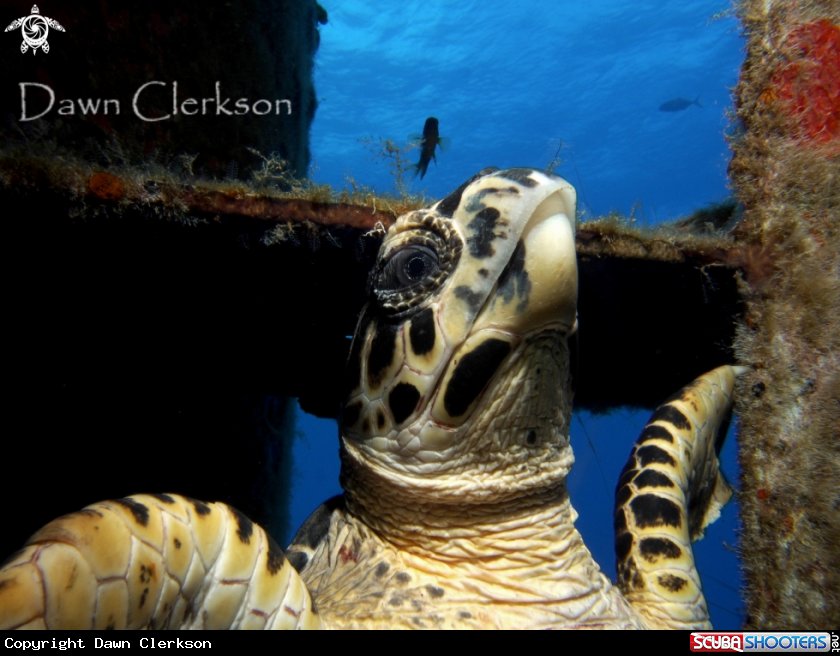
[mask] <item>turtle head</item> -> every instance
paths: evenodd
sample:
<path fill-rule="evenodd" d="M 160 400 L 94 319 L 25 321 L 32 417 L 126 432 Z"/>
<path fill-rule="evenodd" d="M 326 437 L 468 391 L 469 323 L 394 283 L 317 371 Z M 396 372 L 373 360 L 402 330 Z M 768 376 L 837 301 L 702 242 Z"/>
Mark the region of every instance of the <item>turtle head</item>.
<path fill-rule="evenodd" d="M 476 494 L 497 494 L 500 486 L 514 492 L 508 476 L 528 478 L 527 473 L 542 472 L 537 478 L 565 476 L 571 463 L 567 429 L 571 405 L 567 339 L 576 329 L 577 270 L 574 243 L 575 189 L 563 179 L 542 171 L 521 168 L 505 170 L 485 169 L 435 205 L 400 216 L 385 237 L 368 284 L 368 302 L 360 317 L 347 366 L 348 392 L 340 420 L 345 488 L 349 469 L 362 469 L 411 488 L 432 486 L 440 501 L 450 485 L 458 502 L 464 501 L 463 475 L 482 480 Z M 531 479 L 525 486 L 541 484 Z"/>

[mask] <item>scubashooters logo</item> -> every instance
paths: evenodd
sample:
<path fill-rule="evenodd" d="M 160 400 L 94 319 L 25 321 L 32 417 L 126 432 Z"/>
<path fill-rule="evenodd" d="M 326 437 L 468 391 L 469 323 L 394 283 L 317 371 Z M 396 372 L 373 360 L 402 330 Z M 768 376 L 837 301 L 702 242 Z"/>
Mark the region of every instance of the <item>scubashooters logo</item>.
<path fill-rule="evenodd" d="M 46 55 L 49 51 L 50 47 L 47 39 L 50 27 L 58 31 L 65 32 L 64 28 L 55 20 L 40 15 L 37 5 L 33 5 L 30 15 L 19 18 L 12 22 L 4 31 L 7 32 L 20 28 L 23 36 L 23 41 L 20 47 L 22 53 L 26 53 L 30 47 L 34 56 L 40 47 Z"/>
<path fill-rule="evenodd" d="M 690 651 L 695 652 L 789 652 L 797 653 L 838 651 L 832 648 L 833 644 L 832 637 L 828 632 L 775 632 L 771 633 L 757 632 L 692 632 L 690 636 Z"/>

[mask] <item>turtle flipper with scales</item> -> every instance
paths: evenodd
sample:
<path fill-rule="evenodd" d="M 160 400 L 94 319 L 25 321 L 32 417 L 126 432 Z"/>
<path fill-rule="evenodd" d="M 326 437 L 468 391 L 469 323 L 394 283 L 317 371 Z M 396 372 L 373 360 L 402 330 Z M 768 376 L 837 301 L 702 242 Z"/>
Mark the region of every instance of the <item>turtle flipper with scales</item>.
<path fill-rule="evenodd" d="M 327 501 L 303 525 L 285 555 L 264 531 L 228 505 L 204 503 L 175 495 L 141 495 L 97 504 L 48 524 L 0 569 L 0 628 L 46 627 L 337 628 L 709 628 L 708 613 L 690 546 L 731 495 L 718 469 L 719 432 L 729 412 L 737 368 L 724 366 L 697 379 L 656 411 L 637 442 L 617 487 L 615 520 L 618 581 L 614 586 L 594 561 L 576 528 L 565 480 L 574 460 L 568 436 L 572 399 L 568 339 L 576 330 L 577 272 L 574 245 L 575 191 L 562 178 L 532 169 L 484 170 L 436 205 L 401 216 L 385 238 L 369 282 L 369 298 L 359 320 L 347 366 L 347 395 L 340 421 L 343 496 Z"/>

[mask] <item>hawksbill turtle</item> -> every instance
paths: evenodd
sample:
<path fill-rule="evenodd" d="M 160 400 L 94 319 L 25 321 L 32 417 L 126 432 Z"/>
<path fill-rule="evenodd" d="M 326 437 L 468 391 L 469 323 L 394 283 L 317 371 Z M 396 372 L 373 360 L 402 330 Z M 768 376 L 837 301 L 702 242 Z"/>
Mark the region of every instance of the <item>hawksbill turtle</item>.
<path fill-rule="evenodd" d="M 41 15 L 37 5 L 33 5 L 30 15 L 19 18 L 12 22 L 5 30 L 5 33 L 20 27 L 23 35 L 23 41 L 21 44 L 21 52 L 25 54 L 30 46 L 34 55 L 39 47 L 42 48 L 44 53 L 49 53 L 49 46 L 47 39 L 50 27 L 61 32 L 65 31 L 63 27 L 55 20 Z"/>
<path fill-rule="evenodd" d="M 578 532 L 565 481 L 574 460 L 568 436 L 573 400 L 569 344 L 577 328 L 577 272 L 574 242 L 575 190 L 565 180 L 542 170 L 485 169 L 433 206 L 402 215 L 387 233 L 369 279 L 367 303 L 360 316 L 347 364 L 347 394 L 340 420 L 343 495 L 325 502 L 304 524 L 285 552 L 258 526 L 230 506 L 168 494 L 139 495 L 95 504 L 46 525 L 0 569 L 0 628 L 311 628 L 709 628 L 710 624 L 691 545 L 732 494 L 719 469 L 717 450 L 740 368 L 723 366 L 697 379 L 656 410 L 638 440 L 617 484 L 615 518 L 618 577 L 615 585 L 600 570 Z"/>

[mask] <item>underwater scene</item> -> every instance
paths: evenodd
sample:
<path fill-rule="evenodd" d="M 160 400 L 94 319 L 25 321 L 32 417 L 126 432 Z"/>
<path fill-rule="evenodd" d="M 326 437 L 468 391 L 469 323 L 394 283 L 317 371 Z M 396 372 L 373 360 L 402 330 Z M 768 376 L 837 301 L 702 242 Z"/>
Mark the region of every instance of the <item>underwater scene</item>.
<path fill-rule="evenodd" d="M 303 525 L 320 504 L 342 493 L 339 431 L 382 467 L 388 428 L 431 417 L 414 439 L 442 445 L 488 396 L 517 396 L 498 381 L 550 386 L 558 405 L 541 413 L 566 418 L 574 461 L 565 483 L 582 540 L 609 581 L 642 596 L 625 517 L 635 516 L 633 530 L 660 528 L 632 546 L 648 563 L 684 557 L 667 532 L 682 521 L 705 536 L 690 544 L 714 629 L 819 627 L 839 612 L 833 590 L 840 594 L 836 421 L 840 420 L 838 240 L 840 129 L 840 10 L 830 2 L 692 0 L 676 3 L 605 0 L 593 3 L 324 0 L 261 0 L 208 7 L 196 0 L 32 5 L 30 0 L 0 0 L 0 198 L 7 221 L 8 412 L 18 426 L 8 440 L 0 491 L 14 500 L 0 542 L 0 627 L 46 628 L 54 616 L 9 596 L 22 575 L 59 582 L 71 566 L 39 557 L 40 543 L 72 542 L 64 528 L 49 528 L 21 552 L 28 538 L 51 520 L 107 498 L 119 500 L 68 520 L 71 534 L 100 512 L 115 514 L 138 536 L 182 494 L 178 514 L 200 523 L 219 514 L 204 501 L 230 504 L 228 540 L 257 549 L 270 575 L 311 564 L 327 530 L 323 513 Z M 519 344 L 510 314 L 487 320 L 485 314 L 518 298 L 516 315 L 527 316 L 543 293 L 540 281 L 559 251 L 543 254 L 532 217 L 577 263 L 570 319 L 550 303 L 553 330 L 562 322 L 562 350 L 535 351 L 562 361 L 561 374 L 514 378 L 499 363 Z M 714 519 L 726 489 L 711 455 L 688 475 L 658 446 L 690 423 L 673 405 L 681 402 L 722 422 L 722 435 L 703 438 L 702 453 L 719 450 L 720 472 L 736 491 Z M 704 483 L 673 520 L 671 500 L 644 511 L 636 467 L 662 489 L 661 472 Z M 733 413 L 678 390 L 709 370 L 738 363 Z M 346 506 L 380 531 L 366 504 L 382 502 L 381 491 L 345 451 L 343 481 L 362 489 Z M 322 621 L 302 591 L 284 621 L 298 627 Z M 122 620 L 90 619 L 83 609 L 99 592 L 62 611 L 80 625 L 120 629 Z M 461 275 L 484 291 L 458 286 L 449 302 L 414 297 Z M 326 619 L 345 598 L 321 579 L 311 592 Z M 436 364 L 435 333 L 464 345 L 452 364 Z M 393 571 L 392 607 L 409 606 L 408 573 Z M 341 566 L 357 566 L 364 550 L 351 540 L 336 553 Z M 477 212 L 464 247 L 448 226 Z M 666 574 L 657 590 L 678 597 L 686 580 Z M 144 606 L 150 565 L 127 604 Z M 277 614 L 253 612 L 254 626 L 285 626 Z M 395 465 L 396 474 L 437 471 L 428 462 Z M 474 321 L 497 336 L 486 340 L 455 326 Z M 422 604 L 451 594 L 429 583 Z M 384 561 L 371 563 L 372 581 L 389 571 Z M 479 626 L 464 610 L 451 626 Z M 521 440 L 544 445 L 533 429 Z M 441 388 L 423 387 L 435 371 Z"/>
<path fill-rule="evenodd" d="M 347 174 L 384 192 L 395 185 L 388 158 L 376 157 L 380 137 L 402 144 L 421 131 L 427 115 L 438 118 L 440 135 L 450 139 L 447 149 L 438 151 L 424 178 L 404 174 L 409 191 L 440 199 L 485 165 L 547 167 L 576 186 L 581 219 L 620 213 L 643 227 L 675 219 L 731 198 L 726 176 L 730 155 L 725 134 L 731 127 L 732 93 L 744 55 L 739 28 L 728 3 L 690 2 L 671 7 L 658 3 L 599 2 L 584 6 L 538 2 L 491 6 L 481 3 L 409 3 L 389 10 L 363 0 L 329 8 L 330 23 L 324 27 L 314 75 L 320 103 L 312 131 L 314 179 L 338 186 Z M 651 413 L 618 408 L 604 416 L 578 412 L 570 428 L 576 461 L 568 483 L 573 505 L 580 515 L 576 523 L 595 558 L 607 575 L 614 578 L 614 533 L 612 523 L 615 485 L 632 444 Z M 745 619 L 738 594 L 740 578 L 736 549 L 738 524 L 736 504 L 732 503 L 694 546 L 714 627 L 739 628 Z M 292 525 L 298 525 L 321 494 L 302 480 L 293 490 Z M 730 434 L 723 452 L 723 469 L 730 481 L 738 480 L 735 443 Z M 325 466 L 312 436 L 294 450 Z M 420 148 L 407 152 L 409 163 L 423 161 Z M 361 136 L 354 126 L 372 126 Z M 298 426 L 317 425 L 310 418 Z M 300 508 L 297 495 L 309 501 Z M 582 340 L 588 327 L 581 324 Z"/>

